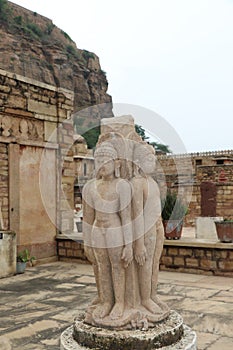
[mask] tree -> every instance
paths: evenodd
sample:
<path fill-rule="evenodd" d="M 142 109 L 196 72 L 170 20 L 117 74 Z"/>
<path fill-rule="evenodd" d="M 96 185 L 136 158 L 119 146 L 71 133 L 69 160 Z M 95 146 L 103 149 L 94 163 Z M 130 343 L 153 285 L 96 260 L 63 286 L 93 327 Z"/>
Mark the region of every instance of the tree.
<path fill-rule="evenodd" d="M 95 148 L 96 144 L 98 140 L 98 138 L 100 134 L 100 126 L 97 126 L 93 128 L 88 130 L 81 135 L 85 138 L 85 139 L 87 143 L 88 148 L 92 148 L 91 149 Z"/>
<path fill-rule="evenodd" d="M 172 153 L 171 150 L 170 150 L 168 145 L 165 145 L 160 143 L 154 142 L 150 142 L 150 143 L 154 148 L 156 152 L 167 153 L 165 154 L 170 153 Z"/>
<path fill-rule="evenodd" d="M 135 129 L 137 133 L 141 136 L 142 140 L 147 142 L 154 147 L 154 148 L 156 152 L 167 153 L 171 153 L 171 150 L 170 150 L 168 145 L 166 145 L 159 143 L 153 141 L 151 142 L 148 141 L 149 137 L 147 136 L 146 135 L 145 130 L 142 126 L 135 124 Z"/>
<path fill-rule="evenodd" d="M 149 137 L 147 137 L 145 133 L 145 129 L 141 126 L 137 124 L 135 124 L 135 130 L 141 137 L 143 141 L 145 141 L 149 139 Z"/>

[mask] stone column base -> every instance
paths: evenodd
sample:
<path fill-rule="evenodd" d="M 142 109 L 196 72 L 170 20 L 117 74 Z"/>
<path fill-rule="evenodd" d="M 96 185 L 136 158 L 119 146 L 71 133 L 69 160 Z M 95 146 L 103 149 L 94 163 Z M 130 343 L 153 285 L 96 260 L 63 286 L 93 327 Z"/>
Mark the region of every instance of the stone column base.
<path fill-rule="evenodd" d="M 137 349 L 144 350 L 153 350 L 157 349 L 170 350 L 196 350 L 196 333 L 184 324 L 181 316 L 174 311 L 171 311 L 167 319 L 159 323 L 153 328 L 146 331 L 140 330 L 129 330 L 115 331 L 107 329 L 94 327 L 83 323 L 83 321 L 76 321 L 73 326 L 66 329 L 61 336 L 61 350 L 88 350 L 92 349 L 115 350 L 133 350 Z"/>

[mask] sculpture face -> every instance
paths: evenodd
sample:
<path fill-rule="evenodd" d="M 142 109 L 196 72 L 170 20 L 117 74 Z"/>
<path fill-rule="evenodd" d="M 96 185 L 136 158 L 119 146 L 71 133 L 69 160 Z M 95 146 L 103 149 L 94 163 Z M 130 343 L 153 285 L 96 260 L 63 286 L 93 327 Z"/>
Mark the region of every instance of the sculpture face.
<path fill-rule="evenodd" d="M 138 164 L 139 169 L 145 174 L 151 174 L 155 171 L 156 163 L 156 158 L 154 153 L 146 146 L 143 146 L 139 147 L 137 154 L 134 161 L 137 166 Z"/>
<path fill-rule="evenodd" d="M 154 154 L 152 153 L 147 153 L 140 161 L 140 166 L 142 170 L 145 174 L 150 174 L 154 172 L 155 171 L 156 159 Z"/>
<path fill-rule="evenodd" d="M 95 165 L 96 173 L 97 177 L 108 177 L 113 175 L 114 173 L 115 167 L 114 160 L 108 156 L 97 156 L 95 159 Z"/>

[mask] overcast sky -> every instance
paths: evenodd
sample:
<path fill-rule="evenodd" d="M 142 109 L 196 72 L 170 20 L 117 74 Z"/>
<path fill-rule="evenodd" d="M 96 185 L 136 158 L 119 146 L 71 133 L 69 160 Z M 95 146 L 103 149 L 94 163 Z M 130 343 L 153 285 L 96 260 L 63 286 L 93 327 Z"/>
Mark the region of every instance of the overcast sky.
<path fill-rule="evenodd" d="M 55 24 L 69 34 L 79 48 L 95 52 L 100 58 L 102 69 L 106 71 L 109 84 L 108 92 L 112 95 L 114 103 L 138 105 L 142 114 L 144 108 L 152 111 L 159 115 L 168 128 L 168 133 L 173 129 L 176 137 L 182 140 L 185 148 L 188 152 L 233 149 L 233 0 L 119 0 L 115 1 L 103 0 L 68 0 L 64 1 L 52 0 L 15 0 L 13 2 L 52 19 Z M 158 137 L 162 142 L 169 143 L 169 138 L 164 137 L 164 129 L 162 134 L 159 129 L 161 123 L 151 113 L 148 121 L 143 115 L 136 117 L 136 122 Z M 129 107 L 128 114 L 132 112 Z"/>

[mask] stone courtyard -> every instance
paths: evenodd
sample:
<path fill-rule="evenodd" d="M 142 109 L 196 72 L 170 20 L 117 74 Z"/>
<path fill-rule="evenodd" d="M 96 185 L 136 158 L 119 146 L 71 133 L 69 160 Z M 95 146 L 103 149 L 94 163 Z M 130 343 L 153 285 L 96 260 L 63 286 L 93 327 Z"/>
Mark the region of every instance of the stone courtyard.
<path fill-rule="evenodd" d="M 77 314 L 84 311 L 87 305 L 96 293 L 95 282 L 91 265 L 61 262 L 52 263 L 28 268 L 23 275 L 18 275 L 0 280 L 0 314 L 1 318 L 0 335 L 0 350 L 39 350 L 44 349 L 52 350 L 59 349 L 59 337 L 63 330 L 70 326 Z M 167 302 L 169 306 L 177 311 L 183 316 L 185 323 L 197 332 L 199 350 L 233 350 L 233 303 L 232 299 L 233 287 L 233 278 L 208 276 L 162 271 L 159 275 L 159 284 L 158 293 L 163 301 Z"/>

